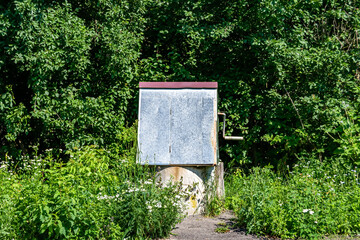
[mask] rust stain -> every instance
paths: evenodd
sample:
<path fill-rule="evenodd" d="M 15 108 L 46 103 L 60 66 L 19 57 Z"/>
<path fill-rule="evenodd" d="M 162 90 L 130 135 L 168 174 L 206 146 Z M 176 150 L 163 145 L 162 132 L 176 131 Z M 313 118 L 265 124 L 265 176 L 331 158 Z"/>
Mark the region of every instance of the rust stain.
<path fill-rule="evenodd" d="M 211 142 L 213 150 L 213 163 L 216 164 L 216 141 L 214 136 L 211 137 Z M 214 133 L 214 130 L 213 131 Z"/>
<path fill-rule="evenodd" d="M 197 206 L 196 195 L 192 195 L 190 199 L 191 206 L 194 210 Z"/>
<path fill-rule="evenodd" d="M 181 171 L 180 167 L 171 167 L 170 170 L 170 174 L 174 177 L 174 181 L 179 181 L 181 173 Z"/>
<path fill-rule="evenodd" d="M 214 157 L 213 162 L 214 160 L 214 165 L 218 164 L 217 163 L 217 131 L 217 114 L 216 101 L 214 101 L 214 119 L 212 131 L 211 142 L 213 149 Z"/>
<path fill-rule="evenodd" d="M 176 181 L 180 180 L 179 179 L 179 177 L 180 173 L 179 175 L 180 168 L 178 167 L 174 167 L 174 176 Z"/>

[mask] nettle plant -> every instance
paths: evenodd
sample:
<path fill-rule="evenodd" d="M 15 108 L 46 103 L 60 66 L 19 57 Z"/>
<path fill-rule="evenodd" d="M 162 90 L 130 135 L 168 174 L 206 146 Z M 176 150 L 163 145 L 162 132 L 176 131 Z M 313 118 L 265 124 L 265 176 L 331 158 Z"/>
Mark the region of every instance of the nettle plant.
<path fill-rule="evenodd" d="M 66 163 L 59 163 L 50 157 L 32 169 L 32 174 L 15 175 L 7 178 L 8 191 L 1 192 L 0 197 L 8 200 L 8 204 L 0 208 L 0 215 L 4 217 L 6 212 L 12 212 L 10 224 L 4 224 L 6 219 L 2 218 L 0 222 L 0 236 L 6 238 L 13 235 L 15 239 L 72 239 L 76 238 L 95 239 L 150 238 L 158 238 L 167 236 L 174 225 L 181 219 L 183 210 L 182 200 L 187 196 L 180 183 L 161 183 L 154 178 L 154 172 L 146 166 L 139 166 L 131 159 L 112 159 L 107 151 L 93 147 L 85 147 L 68 153 L 71 159 Z M 18 186 L 10 189 L 11 185 Z M 9 175 L 8 172 L 0 172 Z"/>

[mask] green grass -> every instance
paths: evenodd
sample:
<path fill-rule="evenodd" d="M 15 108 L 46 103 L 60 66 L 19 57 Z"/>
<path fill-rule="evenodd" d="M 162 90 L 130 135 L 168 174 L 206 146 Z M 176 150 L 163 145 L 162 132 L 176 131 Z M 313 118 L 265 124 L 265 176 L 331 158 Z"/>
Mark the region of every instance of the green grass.
<path fill-rule="evenodd" d="M 269 168 L 253 168 L 249 174 L 245 175 L 239 171 L 227 179 L 226 188 L 227 192 L 226 205 L 235 211 L 239 224 L 246 226 L 250 233 L 263 234 L 285 238 L 293 238 L 316 239 L 329 235 L 352 235 L 360 233 L 360 190 L 358 168 L 339 164 L 314 161 L 308 161 L 295 165 L 294 169 L 285 175 L 276 174 Z"/>
<path fill-rule="evenodd" d="M 227 226 L 224 227 L 222 226 L 218 227 L 215 229 L 215 232 L 220 233 L 225 233 L 230 231 L 229 227 Z"/>

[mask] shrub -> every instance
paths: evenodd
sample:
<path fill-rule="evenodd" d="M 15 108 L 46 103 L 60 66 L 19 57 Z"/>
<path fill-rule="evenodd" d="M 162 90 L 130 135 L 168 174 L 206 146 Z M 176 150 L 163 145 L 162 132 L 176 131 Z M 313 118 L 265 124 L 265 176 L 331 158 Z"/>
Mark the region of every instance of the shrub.
<path fill-rule="evenodd" d="M 11 197 L 7 193 L 2 191 L 0 195 L 1 199 L 12 199 L 0 209 L 1 238 L 30 239 L 111 239 L 134 238 L 157 238 L 167 236 L 174 225 L 181 218 L 181 206 L 180 202 L 182 191 L 181 184 L 163 184 L 155 181 L 154 174 L 148 167 L 139 166 L 127 159 L 121 161 L 110 158 L 109 153 L 103 150 L 91 147 L 87 147 L 70 153 L 70 159 L 68 163 L 57 163 L 51 158 L 46 159 L 35 169 L 33 168 L 31 173 L 12 176 L 7 184 Z M 12 212 L 10 224 L 6 224 L 6 212 Z M 8 178 L 9 174 L 3 170 L 2 174 Z M 17 183 L 19 188 L 8 187 Z"/>
<path fill-rule="evenodd" d="M 359 40 L 360 3 L 356 1 L 325 1 L 233 0 L 220 2 L 215 0 L 201 1 L 156 0 L 138 1 L 121 0 L 81 1 L 76 0 L 54 1 L 11 0 L 0 3 L 0 158 L 8 156 L 18 161 L 25 155 L 34 154 L 30 146 L 38 145 L 40 154 L 47 148 L 68 149 L 93 144 L 106 148 L 110 145 L 119 143 L 124 127 L 132 124 L 137 117 L 138 81 L 217 81 L 219 85 L 219 109 L 228 113 L 226 134 L 247 136 L 241 144 L 220 141 L 222 159 L 230 166 L 272 164 L 279 168 L 297 162 L 296 154 L 316 152 L 321 159 L 337 154 L 358 165 L 360 131 L 359 124 L 359 90 L 360 75 Z"/>
<path fill-rule="evenodd" d="M 295 165 L 294 170 L 286 177 L 280 177 L 268 168 L 253 168 L 248 176 L 241 173 L 235 174 L 227 182 L 228 191 L 227 203 L 236 213 L 239 223 L 246 226 L 251 233 L 275 235 L 284 238 L 297 238 L 313 239 L 329 234 L 355 234 L 360 233 L 360 188 L 357 168 L 351 168 L 346 165 L 336 164 L 334 160 L 331 165 L 325 162 L 306 162 L 302 161 L 299 165 Z"/>
<path fill-rule="evenodd" d="M 19 186 L 16 182 L 12 181 L 12 173 L 8 171 L 6 165 L 0 165 L 0 204 L 0 238 L 12 239 L 15 235 L 14 227 L 12 224 L 14 217 L 15 203 L 14 199 L 18 198 L 18 192 Z"/>

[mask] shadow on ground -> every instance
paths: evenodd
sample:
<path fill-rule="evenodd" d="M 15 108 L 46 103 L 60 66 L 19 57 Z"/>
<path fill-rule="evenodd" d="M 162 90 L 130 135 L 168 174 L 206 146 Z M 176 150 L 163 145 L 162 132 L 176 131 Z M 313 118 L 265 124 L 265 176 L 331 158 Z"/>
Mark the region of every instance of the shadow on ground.
<path fill-rule="evenodd" d="M 185 219 L 173 229 L 171 237 L 167 239 L 174 240 L 178 240 L 185 239 L 189 240 L 198 239 L 206 240 L 215 239 L 227 240 L 232 239 L 237 239 L 241 240 L 246 239 L 270 239 L 263 237 L 258 237 L 254 235 L 247 234 L 246 229 L 240 228 L 236 226 L 235 217 L 232 212 L 228 211 L 223 213 L 216 217 L 206 217 L 201 215 L 189 216 Z"/>

